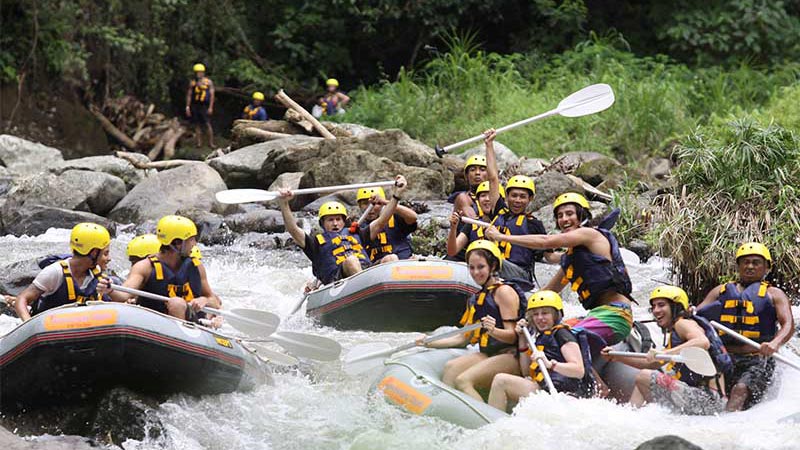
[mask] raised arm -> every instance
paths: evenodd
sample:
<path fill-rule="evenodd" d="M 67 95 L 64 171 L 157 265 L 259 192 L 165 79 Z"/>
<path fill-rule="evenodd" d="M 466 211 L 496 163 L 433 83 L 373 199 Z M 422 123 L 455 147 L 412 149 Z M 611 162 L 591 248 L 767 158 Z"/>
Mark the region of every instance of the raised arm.
<path fill-rule="evenodd" d="M 464 248 L 469 238 L 459 231 L 460 216 L 457 212 L 453 212 L 450 217 L 450 228 L 446 243 L 448 256 L 455 256 Z"/>
<path fill-rule="evenodd" d="M 492 208 L 494 208 L 500 197 L 500 181 L 495 152 L 493 143 L 496 137 L 496 132 L 493 128 L 485 131 L 484 133 L 485 139 L 484 139 L 486 151 L 487 173 L 487 178 L 489 182 L 490 188 L 489 192 Z"/>
<path fill-rule="evenodd" d="M 350 101 L 351 100 L 349 96 L 341 92 L 338 92 L 337 94 L 339 98 L 339 102 L 342 106 L 347 105 Z"/>
<path fill-rule="evenodd" d="M 406 224 L 410 225 L 417 222 L 418 218 L 417 213 L 413 209 L 400 205 L 396 206 L 396 212 L 400 217 Z"/>
<path fill-rule="evenodd" d="M 393 214 L 394 214 L 398 205 L 398 202 L 407 187 L 407 180 L 401 175 L 396 175 L 396 181 L 391 200 L 389 202 L 382 210 L 378 218 L 369 224 L 370 238 L 375 239 L 380 232 L 385 228 Z"/>
<path fill-rule="evenodd" d="M 551 235 L 530 234 L 522 235 L 507 235 L 499 232 L 496 227 L 493 226 L 486 229 L 485 234 L 490 240 L 508 242 L 514 245 L 518 245 L 534 249 L 548 249 L 564 247 L 574 247 L 582 245 L 590 247 L 594 240 L 600 233 L 591 228 L 579 228 L 570 232 Z"/>
<path fill-rule="evenodd" d="M 293 215 L 288 202 L 293 198 L 292 192 L 288 189 L 280 189 L 279 203 L 284 223 L 285 228 L 297 245 L 304 249 L 305 247 L 305 233 L 297 224 L 296 220 Z"/>

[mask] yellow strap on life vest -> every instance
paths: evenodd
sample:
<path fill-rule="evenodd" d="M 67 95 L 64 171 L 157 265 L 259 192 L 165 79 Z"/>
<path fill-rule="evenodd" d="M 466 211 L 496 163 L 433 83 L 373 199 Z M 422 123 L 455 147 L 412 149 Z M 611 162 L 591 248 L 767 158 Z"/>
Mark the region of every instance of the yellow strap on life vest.
<path fill-rule="evenodd" d="M 395 226 L 395 217 L 396 216 L 392 215 L 389 220 L 388 223 L 388 228 L 394 228 Z"/>
<path fill-rule="evenodd" d="M 744 330 L 740 332 L 742 333 L 741 334 L 746 337 L 756 339 L 760 338 L 760 334 L 761 335 L 759 331 L 753 331 Z"/>
<path fill-rule="evenodd" d="M 724 294 L 726 291 L 727 287 L 726 286 L 728 285 L 722 285 L 719 291 L 720 294 Z"/>
<path fill-rule="evenodd" d="M 486 291 L 482 291 L 478 296 L 476 303 L 478 305 L 483 305 L 484 303 L 487 292 Z"/>
<path fill-rule="evenodd" d="M 738 300 L 726 300 L 724 304 L 724 308 L 726 309 L 730 309 L 735 308 L 738 306 Z"/>
<path fill-rule="evenodd" d="M 737 322 L 737 317 L 732 315 L 721 315 L 720 317 L 720 321 L 725 323 L 736 324 Z"/>
<path fill-rule="evenodd" d="M 572 291 L 577 292 L 580 287 L 583 283 L 583 281 L 582 277 L 579 277 L 573 281 L 571 287 Z"/>
<path fill-rule="evenodd" d="M 765 297 L 767 293 L 767 291 L 769 287 L 769 283 L 764 281 L 765 282 L 762 282 L 759 288 L 758 295 L 760 297 Z"/>
<path fill-rule="evenodd" d="M 522 214 L 520 214 L 517 218 L 516 222 L 516 226 L 522 226 L 523 223 L 526 218 L 526 216 Z"/>
<path fill-rule="evenodd" d="M 565 278 L 568 280 L 572 280 L 574 275 L 574 267 L 571 265 L 569 265 L 565 273 Z"/>
<path fill-rule="evenodd" d="M 321 234 L 317 234 L 316 237 L 317 241 L 319 245 L 324 245 L 326 241 L 325 240 L 324 236 Z"/>
<path fill-rule="evenodd" d="M 198 266 L 202 265 L 202 261 L 198 258 L 192 257 L 192 261 L 195 267 L 200 267 Z"/>
<path fill-rule="evenodd" d="M 387 244 L 388 240 L 387 234 L 384 232 L 382 232 L 378 234 L 379 243 L 382 244 Z"/>
<path fill-rule="evenodd" d="M 66 285 L 68 294 L 68 299 L 72 301 L 76 301 L 76 294 L 74 280 L 71 274 L 68 261 L 62 260 L 60 263 L 62 267 L 62 272 L 64 277 L 64 281 Z"/>
<path fill-rule="evenodd" d="M 154 256 L 152 256 L 148 259 L 150 259 L 156 274 L 156 280 L 163 280 L 164 278 L 163 266 L 161 262 Z"/>

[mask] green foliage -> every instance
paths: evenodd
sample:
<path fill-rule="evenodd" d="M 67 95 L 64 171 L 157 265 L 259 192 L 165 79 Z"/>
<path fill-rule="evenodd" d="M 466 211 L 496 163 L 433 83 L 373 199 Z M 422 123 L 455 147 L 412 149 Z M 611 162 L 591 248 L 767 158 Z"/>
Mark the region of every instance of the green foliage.
<path fill-rule="evenodd" d="M 681 193 L 663 198 L 663 220 L 659 230 L 662 255 L 671 257 L 682 285 L 699 294 L 724 278 L 733 275 L 735 249 L 743 242 L 752 241 L 762 242 L 770 248 L 776 263 L 774 269 L 777 282 L 797 293 L 800 289 L 795 285 L 787 285 L 800 270 L 800 257 L 797 253 L 797 231 L 800 226 L 800 141 L 792 132 L 774 124 L 765 125 L 750 117 L 744 117 L 720 126 L 716 125 L 702 128 L 677 149 L 681 162 L 675 174 Z"/>

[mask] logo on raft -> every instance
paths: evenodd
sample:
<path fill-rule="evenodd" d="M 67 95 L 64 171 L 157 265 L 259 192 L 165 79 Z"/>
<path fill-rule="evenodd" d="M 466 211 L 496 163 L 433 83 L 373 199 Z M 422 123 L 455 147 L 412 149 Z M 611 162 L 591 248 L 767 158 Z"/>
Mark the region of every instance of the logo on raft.
<path fill-rule="evenodd" d="M 47 316 L 44 320 L 44 327 L 46 331 L 65 330 L 98 327 L 112 325 L 118 322 L 118 312 L 115 310 L 96 310 L 88 311 L 54 314 Z"/>
<path fill-rule="evenodd" d="M 413 414 L 420 415 L 424 413 L 432 402 L 431 398 L 421 393 L 412 387 L 396 378 L 391 376 L 382 379 L 377 388 L 390 400 Z"/>
<path fill-rule="evenodd" d="M 413 267 L 393 267 L 391 277 L 394 280 L 448 280 L 453 278 L 453 271 L 452 267 L 432 266 L 417 266 Z"/>

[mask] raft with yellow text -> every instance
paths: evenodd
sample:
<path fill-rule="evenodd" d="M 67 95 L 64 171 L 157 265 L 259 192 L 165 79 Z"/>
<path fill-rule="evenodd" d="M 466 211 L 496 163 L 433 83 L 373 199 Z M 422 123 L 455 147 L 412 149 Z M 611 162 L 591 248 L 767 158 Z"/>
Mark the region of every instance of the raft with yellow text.
<path fill-rule="evenodd" d="M 147 394 L 164 394 L 185 393 L 193 395 L 216 394 L 249 389 L 270 380 L 267 364 L 236 340 L 216 333 L 199 325 L 183 321 L 139 306 L 119 303 L 91 302 L 85 305 L 71 304 L 46 311 L 21 324 L 0 339 L 0 410 L 7 412 L 88 401 L 115 387 L 124 387 Z"/>
<path fill-rule="evenodd" d="M 307 314 L 318 319 L 321 324 L 346 330 L 355 329 L 374 331 L 429 331 L 444 325 L 454 325 L 461 316 L 467 299 L 479 289 L 470 276 L 466 263 L 438 260 L 404 260 L 373 266 L 353 276 L 322 287 L 317 290 L 307 294 Z"/>

